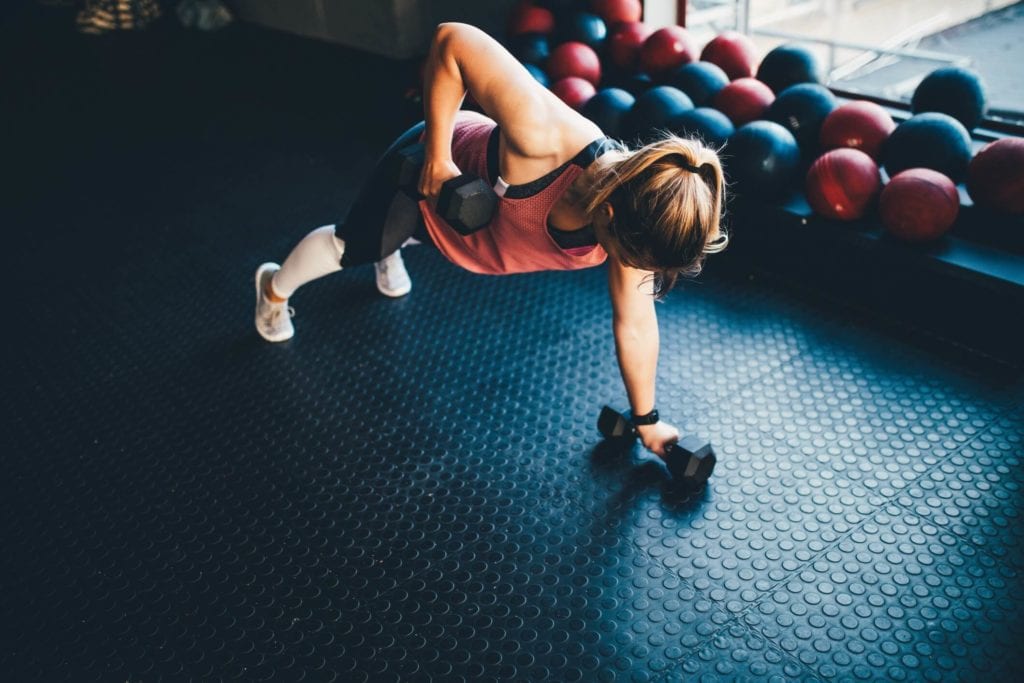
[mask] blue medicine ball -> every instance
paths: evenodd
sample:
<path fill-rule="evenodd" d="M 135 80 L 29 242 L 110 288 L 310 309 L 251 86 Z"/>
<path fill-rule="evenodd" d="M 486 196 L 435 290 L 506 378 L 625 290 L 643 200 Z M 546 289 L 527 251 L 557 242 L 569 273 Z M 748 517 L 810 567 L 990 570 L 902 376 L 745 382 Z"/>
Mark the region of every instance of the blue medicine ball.
<path fill-rule="evenodd" d="M 721 68 L 709 62 L 698 61 L 683 65 L 670 74 L 666 79 L 666 83 L 679 89 L 690 97 L 696 107 L 709 106 L 715 95 L 731 81 Z"/>
<path fill-rule="evenodd" d="M 617 88 L 605 88 L 593 96 L 584 106 L 582 112 L 585 116 L 598 125 L 607 136 L 618 139 L 622 137 L 622 126 L 623 122 L 635 103 L 635 98 L 627 91 Z"/>
<path fill-rule="evenodd" d="M 741 126 L 729 140 L 724 157 L 727 176 L 735 183 L 740 194 L 768 199 L 777 198 L 793 186 L 800 163 L 800 150 L 794 137 L 786 128 L 772 121 L 759 120 Z"/>
<path fill-rule="evenodd" d="M 791 86 L 800 83 L 823 83 L 822 70 L 815 55 L 808 49 L 800 45 L 786 44 L 775 48 L 766 55 L 759 66 L 756 77 L 767 85 L 777 94 Z"/>
<path fill-rule="evenodd" d="M 657 86 L 638 96 L 635 103 L 623 125 L 624 138 L 631 141 L 636 140 L 647 143 L 658 137 L 660 130 L 669 130 L 671 121 L 683 112 L 694 108 L 689 97 L 676 88 L 669 86 Z"/>
<path fill-rule="evenodd" d="M 921 167 L 932 169 L 944 174 L 956 183 L 965 178 L 972 155 L 971 139 L 966 127 L 948 114 L 933 112 L 916 115 L 898 125 L 884 144 L 882 154 L 883 164 L 890 178 L 905 169 Z"/>
<path fill-rule="evenodd" d="M 923 79 L 914 92 L 911 104 L 913 113 L 939 112 L 954 117 L 969 130 L 977 126 L 984 116 L 987 106 L 986 89 L 980 75 L 969 69 L 958 67 L 945 67 L 936 70 Z"/>
<path fill-rule="evenodd" d="M 769 107 L 766 118 L 782 125 L 792 133 L 805 156 L 813 156 L 818 149 L 821 127 L 826 117 L 839 106 L 837 99 L 828 89 L 821 85 L 809 83 L 804 83 L 791 86 L 780 93 Z"/>
<path fill-rule="evenodd" d="M 699 139 L 712 148 L 720 148 L 726 143 L 736 130 L 729 118 L 718 110 L 707 107 L 701 107 L 683 112 L 670 122 L 671 130 L 682 137 Z"/>
<path fill-rule="evenodd" d="M 526 64 L 524 65 L 527 70 L 539 83 L 545 87 L 549 87 L 550 83 L 549 79 L 545 72 L 540 68 L 532 64 Z"/>
<path fill-rule="evenodd" d="M 550 54 L 550 44 L 547 36 L 539 33 L 524 33 L 512 37 L 508 42 L 509 51 L 521 62 L 543 67 Z"/>

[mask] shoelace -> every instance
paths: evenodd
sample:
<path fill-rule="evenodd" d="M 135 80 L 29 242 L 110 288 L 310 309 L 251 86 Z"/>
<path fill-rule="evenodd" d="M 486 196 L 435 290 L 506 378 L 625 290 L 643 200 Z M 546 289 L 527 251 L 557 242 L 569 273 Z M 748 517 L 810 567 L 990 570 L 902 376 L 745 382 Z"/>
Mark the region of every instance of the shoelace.
<path fill-rule="evenodd" d="M 275 308 L 272 312 L 270 318 L 271 326 L 275 326 L 279 323 L 279 319 L 283 313 L 287 312 L 289 318 L 295 318 L 295 311 L 293 307 L 289 306 L 283 306 L 285 307 Z"/>

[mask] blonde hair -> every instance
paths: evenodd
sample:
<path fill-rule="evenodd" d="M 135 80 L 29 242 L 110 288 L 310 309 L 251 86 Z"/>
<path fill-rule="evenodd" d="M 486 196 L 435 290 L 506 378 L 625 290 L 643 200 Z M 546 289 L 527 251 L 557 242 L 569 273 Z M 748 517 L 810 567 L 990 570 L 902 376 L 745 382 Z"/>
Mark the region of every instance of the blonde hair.
<path fill-rule="evenodd" d="M 654 295 L 660 299 L 670 290 L 680 276 L 694 277 L 701 271 L 705 255 L 725 250 L 729 238 L 720 224 L 724 205 L 724 182 L 722 168 L 716 151 L 695 140 L 684 139 L 665 132 L 662 138 L 636 150 L 603 155 L 595 164 L 595 179 L 583 201 L 586 212 L 591 215 L 606 201 L 613 207 L 613 215 L 608 231 L 614 240 L 617 254 L 626 265 L 654 272 Z"/>

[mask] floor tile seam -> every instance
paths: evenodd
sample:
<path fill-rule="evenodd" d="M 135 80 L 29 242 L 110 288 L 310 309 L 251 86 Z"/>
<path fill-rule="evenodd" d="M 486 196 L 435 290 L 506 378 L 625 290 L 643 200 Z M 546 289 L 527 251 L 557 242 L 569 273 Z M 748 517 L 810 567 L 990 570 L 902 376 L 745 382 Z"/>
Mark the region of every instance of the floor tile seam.
<path fill-rule="evenodd" d="M 726 604 L 714 598 L 707 592 L 697 587 L 682 576 L 673 568 L 662 561 L 659 557 L 652 555 L 649 551 L 634 540 L 629 541 L 649 560 L 655 563 L 668 573 L 676 577 L 682 585 L 693 591 L 696 596 L 702 597 L 722 612 L 735 618 L 742 616 L 750 608 L 745 608 L 739 612 L 732 612 Z M 706 643 L 708 639 L 703 639 L 702 643 Z M 716 633 L 720 632 L 721 628 L 714 632 Z"/>
<path fill-rule="evenodd" d="M 734 626 L 739 626 L 747 633 L 763 640 L 767 646 L 772 648 L 781 656 L 798 667 L 814 680 L 825 681 L 832 680 L 821 675 L 787 652 L 777 643 L 762 633 L 756 631 L 742 621 L 741 613 L 734 616 L 708 636 L 701 640 L 685 654 L 672 660 L 677 667 L 681 667 L 687 658 L 692 655 L 698 655 L 701 649 L 712 642 L 723 633 L 728 631 Z M 669 670 L 656 679 L 651 683 L 660 683 L 672 675 L 673 671 Z"/>
<path fill-rule="evenodd" d="M 836 547 L 859 530 L 876 519 L 878 515 L 885 513 L 885 506 L 881 506 L 844 534 L 795 570 L 788 574 L 787 579 L 779 581 L 769 590 L 737 614 L 738 619 L 749 613 L 778 591 L 788 580 L 816 562 L 822 556 Z M 1002 562 L 983 549 L 984 554 L 997 562 Z M 898 507 L 907 511 L 906 506 L 893 502 Z M 935 524 L 945 529 L 945 525 Z M 963 537 L 950 531 L 959 538 Z M 762 632 L 762 637 L 768 638 Z"/>
<path fill-rule="evenodd" d="M 745 381 L 734 385 L 729 388 L 729 393 L 723 393 L 715 392 L 715 398 L 721 401 L 728 401 L 732 399 L 732 396 L 743 390 L 761 382 L 766 378 L 770 376 L 774 376 L 776 372 L 788 364 L 797 356 L 802 353 L 799 351 L 791 351 L 786 356 L 784 360 L 774 367 L 763 370 Z M 703 402 L 711 404 L 711 400 L 704 398 Z"/>
<path fill-rule="evenodd" d="M 976 552 L 989 558 L 997 565 L 1009 566 L 1014 569 L 1022 569 L 1017 565 L 1008 559 L 998 557 L 991 552 L 988 547 L 977 542 L 970 535 L 966 535 L 955 530 L 952 526 L 941 523 L 931 518 L 925 517 L 912 508 L 898 501 L 892 501 L 892 504 L 904 511 L 950 533 L 951 535 L 974 548 Z"/>
<path fill-rule="evenodd" d="M 711 642 L 720 634 L 738 622 L 738 617 L 732 617 L 722 625 L 707 636 L 699 640 L 697 644 L 687 649 L 686 653 L 678 657 L 669 660 L 674 666 L 650 683 L 659 683 L 665 679 L 673 673 L 672 669 L 681 667 L 684 661 L 691 655 L 698 654 L 701 648 Z"/>
<path fill-rule="evenodd" d="M 915 477 L 910 483 L 916 482 L 935 470 L 939 468 L 952 457 L 960 453 L 981 439 L 990 432 L 997 427 L 1004 416 L 1001 415 L 994 418 L 981 430 L 970 439 L 964 442 L 941 458 L 937 458 L 937 462 L 926 468 Z M 886 498 L 886 500 L 895 500 L 899 494 Z"/>
<path fill-rule="evenodd" d="M 685 579 L 658 557 L 652 554 L 635 540 L 630 542 L 648 557 L 647 558 L 661 566 L 666 571 L 676 575 L 679 581 L 728 614 L 735 614 L 739 619 L 788 582 L 793 576 L 797 575 L 866 524 L 884 509 L 886 502 L 877 507 L 870 513 L 831 543 L 794 569 L 786 573 L 783 578 L 775 582 L 755 600 L 738 612 L 733 612 L 727 608 L 727 604 L 717 600 Z"/>
<path fill-rule="evenodd" d="M 879 508 L 874 511 L 835 540 L 795 569 L 787 573 L 785 578 L 781 579 L 763 593 L 757 600 L 753 601 L 737 614 L 737 618 L 741 619 L 748 614 L 773 595 L 782 587 L 786 585 L 793 577 L 798 575 L 817 561 L 823 556 L 838 546 L 877 516 L 884 508 Z M 759 633 L 762 637 L 771 640 L 766 634 Z"/>
<path fill-rule="evenodd" d="M 669 567 L 656 557 L 652 555 L 634 539 L 630 539 L 629 543 L 646 559 L 660 567 L 667 573 L 676 577 L 681 585 L 693 591 L 695 595 L 703 598 L 725 614 L 730 614 L 729 610 L 722 604 L 678 574 L 673 568 Z M 671 660 L 679 664 L 690 654 L 696 652 L 715 635 L 721 632 L 722 628 L 715 630 L 713 634 L 699 641 L 697 645 L 687 649 L 687 653 Z M 570 505 L 574 505 L 585 514 L 586 510 L 581 503 L 574 499 L 568 499 Z M 736 618 L 736 617 L 725 622 L 728 624 Z M 665 677 L 670 674 L 666 672 L 661 678 Z"/>
<path fill-rule="evenodd" d="M 906 490 L 916 482 L 927 476 L 931 472 L 939 468 L 952 456 L 962 451 L 989 432 L 996 424 L 995 420 L 973 437 L 937 460 L 934 464 L 924 469 L 913 478 L 907 481 L 907 485 L 898 489 L 888 496 L 877 494 L 878 498 L 881 502 L 869 517 L 872 517 L 884 509 L 887 505 L 894 504 L 904 507 L 898 501 L 901 496 L 905 494 Z M 844 473 L 836 470 L 830 470 L 837 476 L 843 477 Z M 858 526 L 864 523 L 862 521 Z"/>
<path fill-rule="evenodd" d="M 888 504 L 896 502 L 900 496 L 904 494 L 909 487 L 946 463 L 950 457 L 959 453 L 982 438 L 998 425 L 1000 418 L 994 418 L 980 431 L 971 438 L 950 451 L 945 455 L 936 458 L 936 462 L 917 473 L 915 477 L 907 480 L 907 485 L 895 490 L 893 494 L 887 496 L 880 494 L 876 495 L 882 501 L 877 508 L 881 508 Z M 846 472 L 827 466 L 830 473 L 838 477 L 856 483 L 848 478 Z M 758 427 L 760 432 L 774 439 L 773 433 L 762 430 Z"/>

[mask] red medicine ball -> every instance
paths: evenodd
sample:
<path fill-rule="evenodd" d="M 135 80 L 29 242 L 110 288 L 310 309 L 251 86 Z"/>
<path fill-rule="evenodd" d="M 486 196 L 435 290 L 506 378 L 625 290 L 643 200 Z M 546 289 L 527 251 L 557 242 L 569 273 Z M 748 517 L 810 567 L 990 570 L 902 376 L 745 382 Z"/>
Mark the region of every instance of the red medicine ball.
<path fill-rule="evenodd" d="M 737 128 L 744 124 L 762 117 L 775 98 L 773 91 L 766 84 L 752 77 L 745 77 L 731 82 L 719 91 L 713 101 L 713 106 L 727 116 Z"/>
<path fill-rule="evenodd" d="M 515 36 L 524 33 L 537 33 L 548 34 L 552 33 L 555 27 L 555 18 L 552 12 L 545 8 L 536 6 L 528 0 L 524 0 L 516 5 L 512 10 L 509 16 L 507 32 L 509 36 Z"/>
<path fill-rule="evenodd" d="M 553 83 L 551 87 L 552 92 L 568 105 L 574 109 L 579 110 L 596 94 L 596 89 L 592 83 L 582 78 L 571 76 L 559 80 Z"/>
<path fill-rule="evenodd" d="M 881 178 L 877 164 L 865 153 L 854 149 L 842 148 L 828 152 L 817 159 L 808 171 L 805 187 L 808 202 L 817 214 L 836 220 L 854 220 L 863 216 L 881 189 Z"/>
<path fill-rule="evenodd" d="M 754 76 L 758 60 L 758 52 L 756 46 L 746 35 L 733 31 L 726 31 L 711 40 L 704 48 L 700 56 L 701 61 L 706 61 L 714 64 L 722 69 L 731 80 Z"/>
<path fill-rule="evenodd" d="M 900 239 L 911 242 L 925 242 L 937 239 L 946 233 L 956 220 L 959 209 L 959 197 L 956 187 L 948 177 L 932 169 L 912 168 L 895 175 L 882 192 L 879 207 L 883 224 L 889 233 Z"/>
<path fill-rule="evenodd" d="M 643 71 L 653 76 L 663 75 L 697 59 L 697 51 L 690 35 L 684 28 L 677 26 L 669 26 L 656 31 L 647 38 L 640 51 L 640 66 Z"/>
<path fill-rule="evenodd" d="M 609 58 L 612 64 L 624 70 L 632 72 L 638 68 L 640 49 L 653 30 L 642 22 L 631 22 L 618 25 L 607 38 L 605 46 Z"/>
<path fill-rule="evenodd" d="M 552 51 L 547 63 L 547 72 L 550 79 L 554 81 L 573 76 L 585 79 L 595 86 L 600 82 L 601 74 L 601 65 L 597 53 L 591 48 L 583 43 L 572 41 L 560 45 Z"/>
<path fill-rule="evenodd" d="M 881 153 L 882 145 L 896 127 L 895 122 L 885 109 L 874 103 L 866 101 L 854 101 L 842 105 L 829 114 L 823 122 L 820 134 L 821 147 L 826 150 L 844 147 L 859 149 L 878 161 Z"/>
<path fill-rule="evenodd" d="M 976 204 L 1011 213 L 1024 213 L 1024 138 L 1012 137 L 991 142 L 981 149 L 971 162 L 968 169 L 967 189 Z"/>
<path fill-rule="evenodd" d="M 639 22 L 642 15 L 642 5 L 641 0 L 591 0 L 590 6 L 592 11 L 603 19 L 608 26 L 623 22 Z"/>

